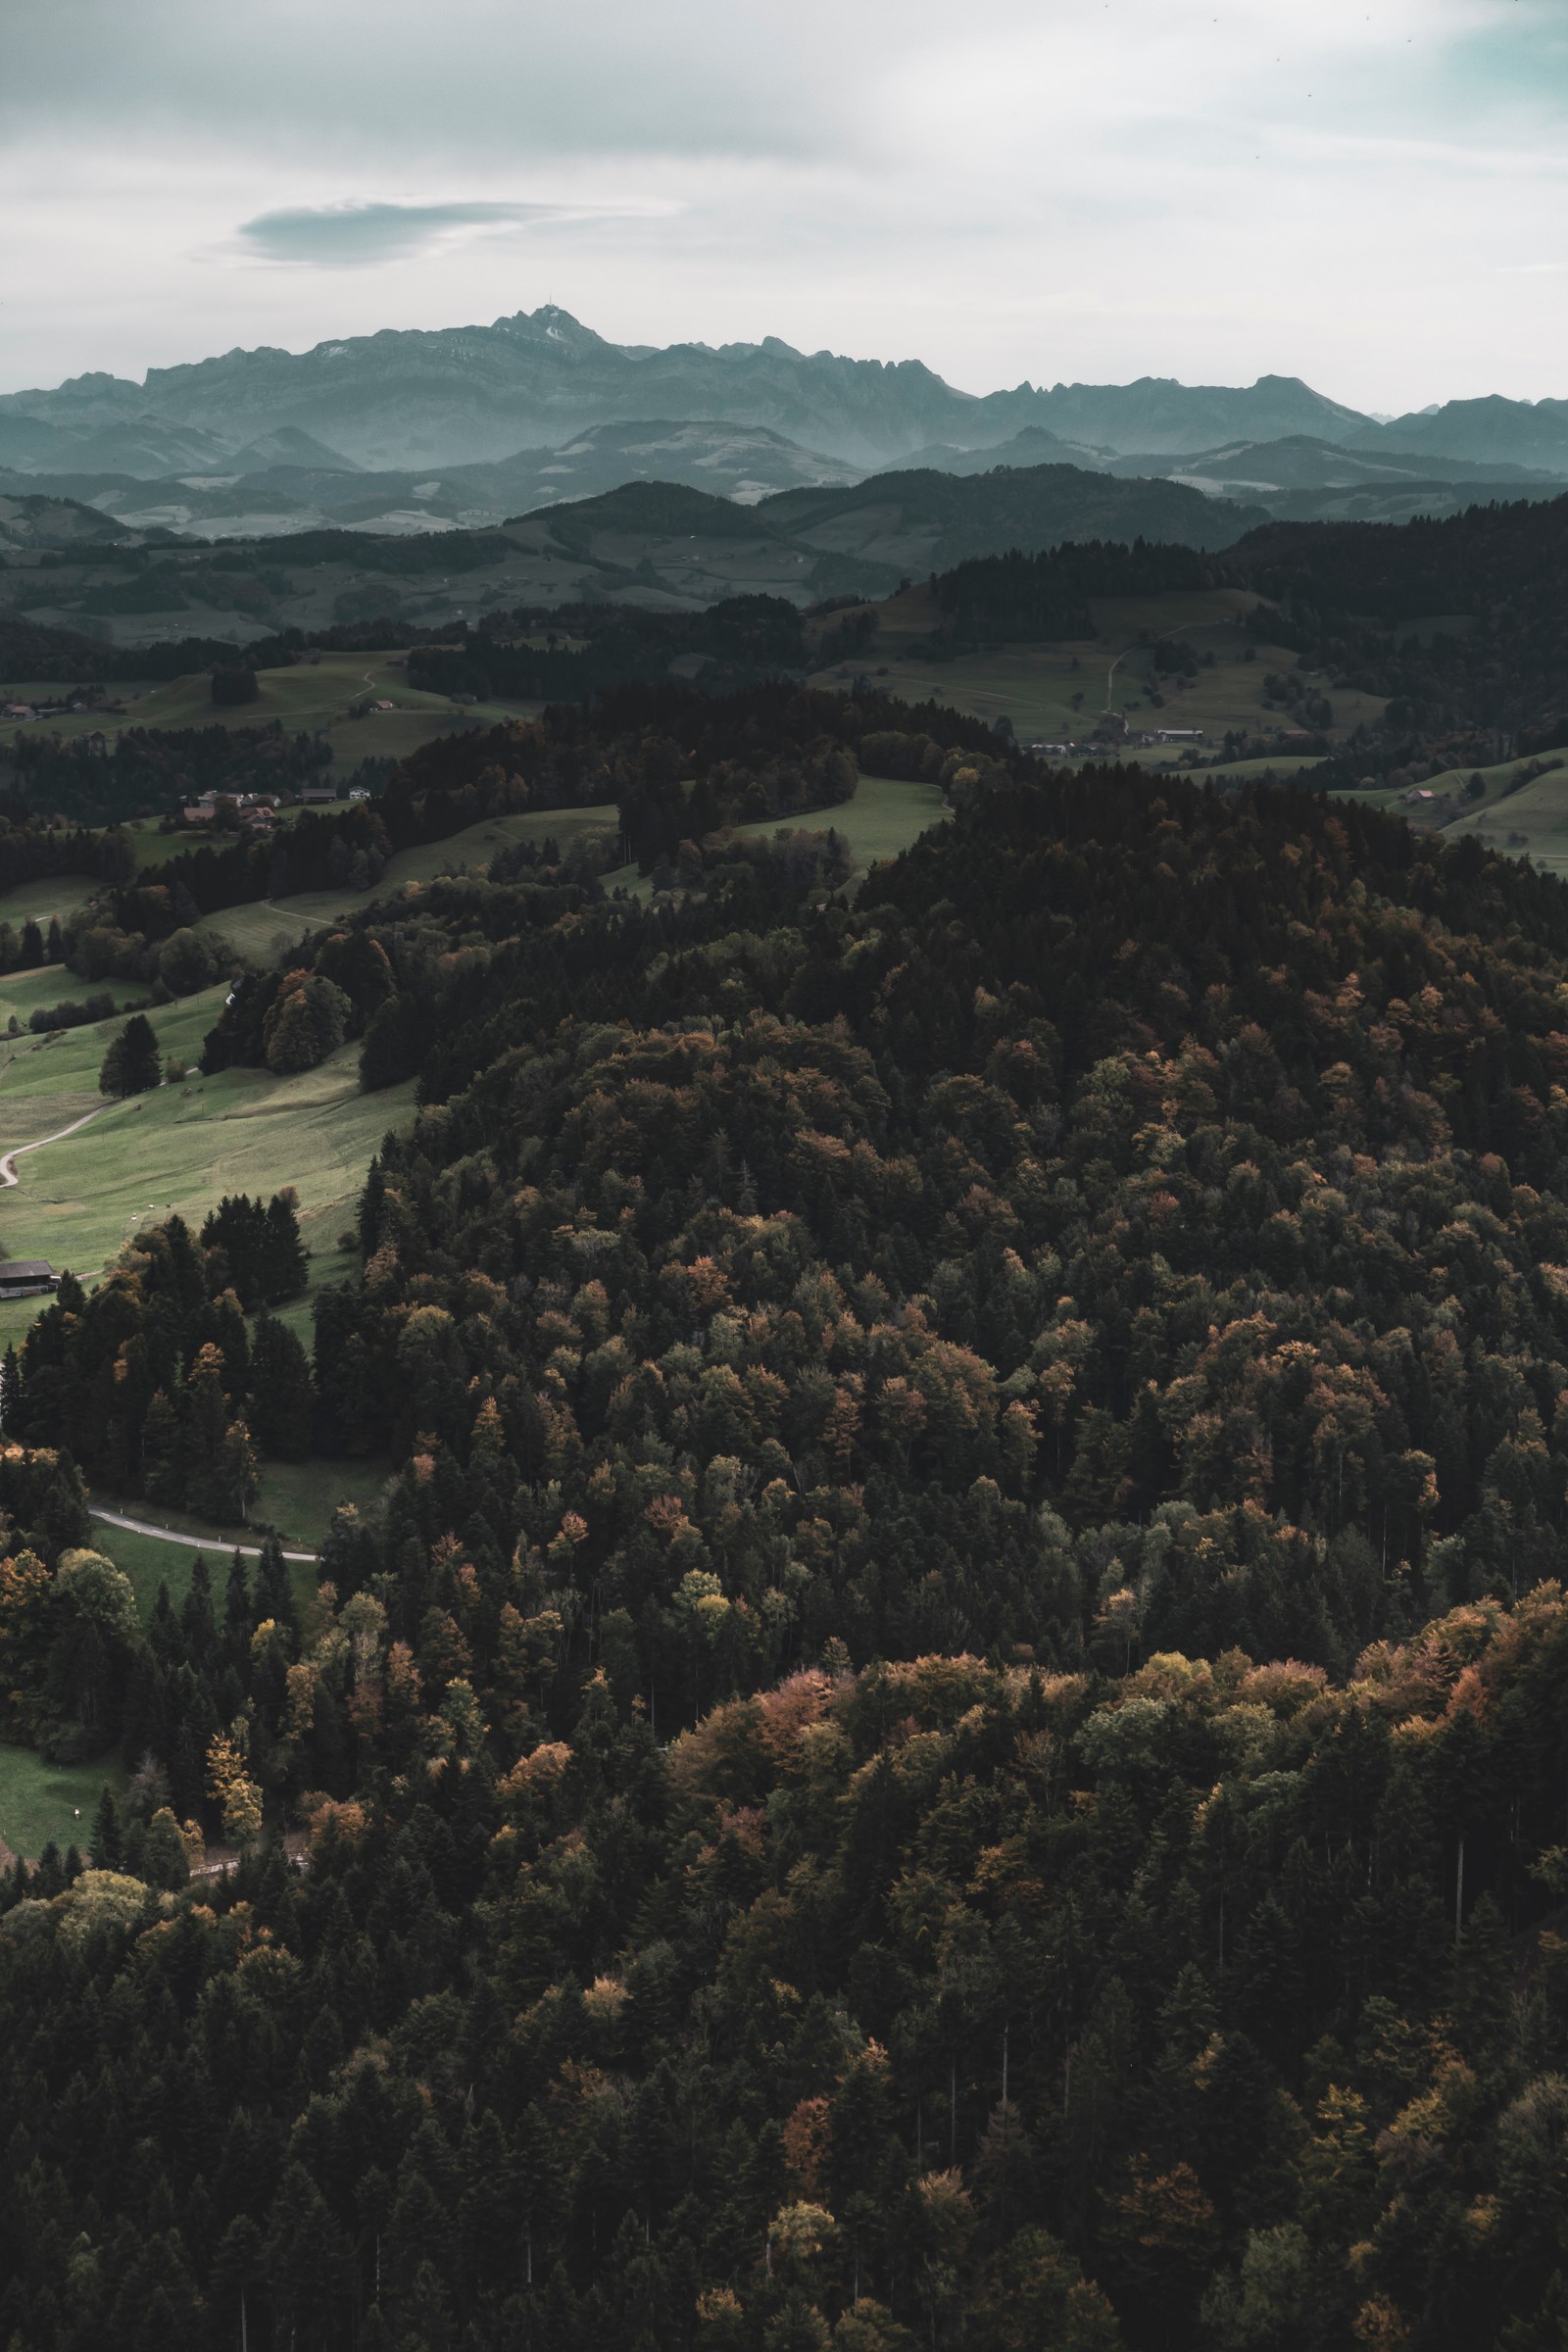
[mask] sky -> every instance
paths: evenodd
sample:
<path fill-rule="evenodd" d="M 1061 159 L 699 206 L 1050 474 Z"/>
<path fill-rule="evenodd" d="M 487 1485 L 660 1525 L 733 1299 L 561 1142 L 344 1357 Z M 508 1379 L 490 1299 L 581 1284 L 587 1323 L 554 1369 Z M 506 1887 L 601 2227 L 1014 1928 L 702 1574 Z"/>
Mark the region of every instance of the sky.
<path fill-rule="evenodd" d="M 1158 375 L 1215 384 L 1296 373 L 1338 400 L 1384 415 L 1482 393 L 1568 397 L 1568 0 L 12 0 L 0 78 L 0 391 L 101 368 L 125 376 L 238 346 L 307 347 L 345 334 L 487 321 L 551 300 L 619 343 L 760 341 L 929 364 L 962 388 Z"/>

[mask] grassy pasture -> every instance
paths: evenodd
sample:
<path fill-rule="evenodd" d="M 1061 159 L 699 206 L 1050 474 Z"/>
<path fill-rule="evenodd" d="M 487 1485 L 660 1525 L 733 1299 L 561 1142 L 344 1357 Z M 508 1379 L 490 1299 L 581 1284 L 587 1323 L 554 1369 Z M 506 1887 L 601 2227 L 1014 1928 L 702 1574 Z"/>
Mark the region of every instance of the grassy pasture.
<path fill-rule="evenodd" d="M 412 885 L 423 885 L 443 875 L 483 870 L 500 850 L 527 840 L 564 842 L 579 833 L 612 830 L 619 819 L 613 804 L 584 808 L 522 812 L 485 819 L 447 839 L 400 852 L 390 859 L 380 881 L 362 891 L 343 889 L 302 894 L 220 910 L 198 924 L 198 929 L 261 962 L 269 962 L 316 929 L 395 895 Z"/>
<path fill-rule="evenodd" d="M 176 1604 L 188 1589 L 196 1550 L 174 1538 L 196 1538 L 215 1576 L 224 1568 L 236 1544 L 255 1549 L 262 1540 L 260 1530 L 273 1528 L 287 1548 L 319 1548 L 339 1505 L 352 1503 L 364 1511 L 373 1508 L 390 1474 L 389 1462 L 312 1459 L 302 1463 L 263 1462 L 259 1494 L 248 1526 L 216 1526 L 183 1512 L 94 1492 L 93 1504 L 170 1530 L 170 1540 L 122 1529 L 95 1519 L 92 1543 L 123 1568 L 150 1608 L 159 1581 L 167 1580 Z M 314 1590 L 315 1577 L 309 1563 L 295 1563 L 304 1572 L 303 1589 Z"/>
<path fill-rule="evenodd" d="M 1402 792 L 1385 788 L 1347 788 L 1341 796 L 1387 808 L 1407 818 L 1416 828 L 1439 831 L 1449 841 L 1470 834 L 1504 855 L 1527 856 L 1546 870 L 1568 876 L 1568 754 L 1544 754 L 1544 772 L 1531 778 L 1527 771 L 1534 762 L 1519 758 L 1474 769 L 1450 769 L 1426 778 L 1421 788 L 1434 797 L 1408 806 Z M 1469 784 L 1479 774 L 1482 794 L 1472 799 Z"/>
<path fill-rule="evenodd" d="M 407 1085 L 368 1097 L 358 1093 L 358 1045 L 350 1042 L 317 1069 L 282 1079 L 266 1070 L 232 1069 L 104 1106 L 87 1127 L 18 1161 L 19 1186 L 0 1197 L 0 1233 L 11 1255 L 43 1257 L 87 1276 L 99 1271 L 137 1225 L 174 1209 L 196 1225 L 226 1191 L 268 1195 L 287 1183 L 297 1186 L 312 1247 L 328 1247 L 351 1214 L 368 1160 L 389 1129 L 409 1114 L 413 1089 Z M 33 1040 L 0 1071 L 0 1148 L 51 1134 L 102 1101 L 96 1091 L 97 1066 L 114 1024 L 63 1033 L 47 1046 Z M 150 1014 L 162 1048 L 193 1058 L 222 1001 L 222 986 Z M 0 1342 L 13 1338 L 32 1319 L 40 1301 L 25 1298 L 0 1306 Z"/>
<path fill-rule="evenodd" d="M 1284 715 L 1263 709 L 1263 679 L 1270 671 L 1295 668 L 1295 654 L 1251 639 L 1244 623 L 1260 601 L 1250 591 L 1221 590 L 1090 601 L 1097 636 L 1080 642 L 1002 645 L 951 660 L 933 661 L 923 648 L 938 618 L 927 589 L 919 586 L 870 608 L 878 629 L 871 648 L 813 676 L 813 685 L 841 688 L 856 672 L 870 672 L 873 685 L 911 703 L 935 699 L 988 721 L 1008 716 L 1020 738 L 1083 739 L 1107 707 L 1124 714 L 1135 728 L 1201 728 L 1212 745 L 1230 728 L 1256 730 L 1280 723 Z M 1177 638 L 1215 658 L 1190 684 L 1158 680 L 1162 708 L 1150 700 L 1156 683 L 1145 631 L 1152 639 Z M 1339 735 L 1382 711 L 1381 700 L 1326 686 Z M 1179 755 L 1171 747 L 1148 747 L 1124 755 L 1146 764 L 1170 765 Z"/>
<path fill-rule="evenodd" d="M 539 705 L 491 703 L 455 709 L 448 698 L 410 687 L 405 670 L 392 668 L 390 653 L 323 654 L 318 662 L 258 672 L 259 694 L 255 703 L 219 707 L 212 702 L 210 677 L 205 670 L 139 689 L 125 688 L 125 709 L 120 715 L 82 711 L 49 719 L 49 729 L 68 741 L 99 729 L 112 740 L 131 728 L 252 727 L 277 720 L 287 733 L 325 731 L 338 771 L 345 774 L 367 757 L 403 758 L 436 735 L 476 724 L 487 725 L 538 710 Z M 367 699 L 391 702 L 396 708 L 355 718 L 352 710 Z"/>
<path fill-rule="evenodd" d="M 1324 762 L 1319 755 L 1298 755 L 1282 754 L 1275 757 L 1235 761 L 1200 771 L 1196 780 L 1222 783 L 1257 779 L 1269 774 L 1282 781 L 1288 779 L 1310 783 L 1314 770 Z"/>
<path fill-rule="evenodd" d="M 847 840 L 856 870 L 851 884 L 877 862 L 897 856 L 933 823 L 946 820 L 947 812 L 939 787 L 927 783 L 862 776 L 853 801 L 831 808 L 803 813 L 786 821 L 787 828 L 813 831 L 837 830 Z M 653 895 L 652 877 L 639 874 L 636 864 L 627 864 L 601 877 L 607 892 L 619 888 L 644 901 Z M 770 818 L 735 827 L 737 837 L 768 838 L 780 829 L 780 819 Z"/>
<path fill-rule="evenodd" d="M 87 1763 L 67 1766 L 52 1764 L 31 1750 L 0 1743 L 0 1837 L 12 1851 L 35 1860 L 52 1838 L 63 1854 L 74 1841 L 85 1853 L 100 1793 L 105 1785 L 121 1792 L 126 1776 L 118 1755 L 112 1751 Z"/>
<path fill-rule="evenodd" d="M 19 933 L 25 922 L 32 919 L 44 930 L 52 917 L 63 919 L 84 906 L 96 885 L 88 878 L 76 874 L 43 879 L 20 885 L 0 897 L 0 921 L 10 922 Z"/>
<path fill-rule="evenodd" d="M 131 1583 L 143 1624 L 149 1623 L 162 1586 L 167 1584 L 172 1604 L 178 1611 L 189 1592 L 198 1556 L 205 1557 L 220 1615 L 235 1535 L 214 1534 L 199 1551 L 189 1544 L 149 1537 L 93 1521 L 93 1546 L 116 1562 Z M 307 1625 L 315 1604 L 316 1569 L 311 1562 L 291 1562 L 289 1568 L 296 1608 Z M 238 1540 L 254 1546 L 259 1539 L 242 1531 Z M 0 1813 L 0 1835 L 4 1835 L 4 1818 Z M 254 1577 L 255 1560 L 246 1563 Z"/>
<path fill-rule="evenodd" d="M 14 1016 L 24 1033 L 32 1011 L 66 1001 L 81 1001 L 91 994 L 112 994 L 118 1007 L 145 999 L 148 991 L 140 985 L 115 981 L 87 982 L 59 963 L 0 976 L 0 1029 Z M 19 1053 L 25 1056 L 40 1051 L 43 1040 L 27 1035 L 21 1038 L 0 1037 L 0 1100 L 7 1091 L 2 1074 Z M 61 1032 L 52 1053 L 68 1038 L 104 1037 L 103 1030 Z M 0 1132 L 0 1151 L 13 1141 L 25 1139 Z M 92 1082 L 96 1086 L 97 1062 L 93 1063 Z M 102 1061 L 103 1044 L 98 1047 L 98 1061 Z M 0 909 L 10 904 L 0 900 Z"/>
<path fill-rule="evenodd" d="M 1529 855 L 1537 864 L 1560 875 L 1568 873 L 1568 760 L 1527 782 L 1514 783 L 1526 763 L 1517 760 L 1480 771 L 1487 788 L 1485 799 L 1471 802 L 1466 795 L 1467 771 L 1432 777 L 1426 786 L 1440 797 L 1440 821 L 1446 840 L 1473 833 L 1489 847 L 1518 856 Z"/>

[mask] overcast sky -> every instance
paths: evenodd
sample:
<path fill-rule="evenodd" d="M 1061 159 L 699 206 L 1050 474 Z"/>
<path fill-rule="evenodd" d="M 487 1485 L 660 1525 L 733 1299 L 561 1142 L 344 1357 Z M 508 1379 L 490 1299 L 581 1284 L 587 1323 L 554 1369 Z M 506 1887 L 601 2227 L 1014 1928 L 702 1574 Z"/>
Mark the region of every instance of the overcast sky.
<path fill-rule="evenodd" d="M 1568 396 L 1568 0 L 12 0 L 0 74 L 0 390 L 100 368 L 124 375 L 244 344 L 301 348 L 341 333 L 482 321 L 553 299 L 617 342 L 760 339 L 930 364 L 961 387 L 1161 374 L 1216 383 L 1293 372 L 1349 404 L 1389 413 L 1480 392 Z"/>

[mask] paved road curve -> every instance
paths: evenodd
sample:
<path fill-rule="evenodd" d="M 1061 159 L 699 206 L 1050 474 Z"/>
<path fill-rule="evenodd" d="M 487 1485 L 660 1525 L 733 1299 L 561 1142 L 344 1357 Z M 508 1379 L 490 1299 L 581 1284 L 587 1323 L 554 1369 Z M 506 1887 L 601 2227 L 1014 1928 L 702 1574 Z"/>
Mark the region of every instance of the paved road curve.
<path fill-rule="evenodd" d="M 16 1158 L 26 1152 L 30 1152 L 69 1136 L 101 1114 L 108 1104 L 101 1104 L 53 1134 L 26 1145 L 17 1147 L 0 1156 L 0 1188 L 16 1187 L 20 1181 L 15 1165 Z"/>
<path fill-rule="evenodd" d="M 215 1554 L 231 1552 L 237 1549 L 244 1557 L 260 1557 L 260 1546 L 230 1544 L 226 1540 L 214 1537 L 197 1538 L 90 1505 L 89 1516 L 114 1527 Z M 282 1556 L 286 1561 L 315 1563 L 319 1555 L 312 1551 L 284 1549 Z"/>

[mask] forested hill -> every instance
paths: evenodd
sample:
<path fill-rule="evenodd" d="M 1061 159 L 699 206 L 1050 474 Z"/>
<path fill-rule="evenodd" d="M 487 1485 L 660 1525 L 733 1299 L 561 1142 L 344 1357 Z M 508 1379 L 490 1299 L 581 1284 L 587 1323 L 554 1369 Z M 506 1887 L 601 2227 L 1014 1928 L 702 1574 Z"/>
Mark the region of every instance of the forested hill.
<path fill-rule="evenodd" d="M 1568 893 L 1528 869 L 1300 793 L 1218 795 L 1114 768 L 1055 779 L 909 735 L 904 757 L 947 775 L 956 815 L 843 904 L 795 837 L 760 853 L 720 831 L 692 846 L 691 895 L 662 912 L 545 862 L 434 884 L 327 939 L 297 988 L 375 984 L 375 1024 L 426 1007 L 419 1118 L 369 1172 L 356 1279 L 320 1298 L 313 1376 L 317 1444 L 395 1459 L 384 1512 L 338 1519 L 316 1617 L 297 1625 L 271 1566 L 112 1648 L 49 1648 L 48 1586 L 30 1569 L 6 1587 L 6 1688 L 59 1722 L 78 1690 L 147 1756 L 153 1823 L 103 1823 L 99 1873 L 8 1890 L 0 1952 L 0 2161 L 17 2236 L 0 2318 L 19 2345 L 205 2345 L 238 2333 L 280 2344 L 741 2352 L 1133 2352 L 1537 2351 L 1568 2315 L 1567 1608 L 1559 1584 L 1568 1456 Z M 249 1369 L 226 1255 L 172 1225 L 139 1237 L 91 1301 L 73 1289 L 39 1319 L 11 1391 L 11 1434 L 170 1479 L 206 1443 L 217 1472 L 242 1440 Z M 176 1823 L 206 1755 L 208 1831 L 270 1812 L 310 1823 L 309 1874 L 263 1857 L 190 1900 Z M 81 1540 L 69 1473 L 36 1451 L 7 1474 L 38 1558 Z M 681 772 L 653 748 L 642 771 L 673 824 Z M 759 702 L 727 771 L 772 757 Z M 67 1549 L 61 1572 L 79 1615 L 90 1555 Z"/>

